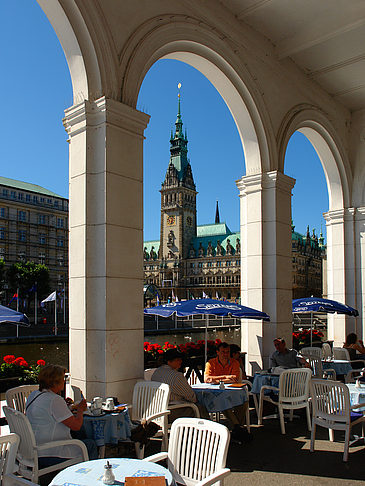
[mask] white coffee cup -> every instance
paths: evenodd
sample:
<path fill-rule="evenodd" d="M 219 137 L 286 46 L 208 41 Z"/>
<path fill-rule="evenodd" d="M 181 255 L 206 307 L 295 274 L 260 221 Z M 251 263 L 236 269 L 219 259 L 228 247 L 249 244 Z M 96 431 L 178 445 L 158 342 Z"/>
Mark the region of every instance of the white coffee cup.
<path fill-rule="evenodd" d="M 95 397 L 92 402 L 94 406 L 95 409 L 101 409 L 102 407 L 103 402 L 103 398 L 101 397 Z"/>
<path fill-rule="evenodd" d="M 115 407 L 113 398 L 107 398 L 105 404 L 105 408 L 108 410 L 114 410 Z"/>

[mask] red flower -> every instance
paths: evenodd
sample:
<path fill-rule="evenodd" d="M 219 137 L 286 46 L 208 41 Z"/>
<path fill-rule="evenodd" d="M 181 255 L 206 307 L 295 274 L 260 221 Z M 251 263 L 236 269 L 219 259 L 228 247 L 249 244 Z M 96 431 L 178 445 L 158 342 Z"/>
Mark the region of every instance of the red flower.
<path fill-rule="evenodd" d="M 25 361 L 23 357 L 20 357 L 16 358 L 13 362 L 14 364 L 19 365 L 21 365 L 19 364 L 23 361 Z"/>
<path fill-rule="evenodd" d="M 27 360 L 26 362 L 23 358 L 19 363 L 19 365 L 24 367 L 28 367 L 28 365 Z"/>
<path fill-rule="evenodd" d="M 159 349 L 158 352 L 158 354 L 162 354 L 165 352 L 161 349 Z"/>
<path fill-rule="evenodd" d="M 10 364 L 14 362 L 15 360 L 15 356 L 13 355 L 6 355 L 5 357 L 4 355 L 3 361 L 6 363 Z"/>
<path fill-rule="evenodd" d="M 40 359 L 37 361 L 37 365 L 41 366 L 45 366 L 45 364 L 46 364 L 44 360 Z"/>

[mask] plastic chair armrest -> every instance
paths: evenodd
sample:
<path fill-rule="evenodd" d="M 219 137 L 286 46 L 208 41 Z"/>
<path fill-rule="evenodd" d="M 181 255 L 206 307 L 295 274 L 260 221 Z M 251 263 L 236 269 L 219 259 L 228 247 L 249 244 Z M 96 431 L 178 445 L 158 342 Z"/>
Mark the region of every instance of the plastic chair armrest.
<path fill-rule="evenodd" d="M 168 458 L 168 453 L 166 452 L 160 452 L 144 458 L 143 460 L 149 462 L 159 462 Z"/>
<path fill-rule="evenodd" d="M 167 416 L 170 412 L 170 410 L 166 410 L 147 416 L 149 417 L 145 417 L 146 422 L 148 423 L 157 418 L 164 417 L 162 416 Z"/>
<path fill-rule="evenodd" d="M 209 486 L 221 480 L 225 477 L 229 475 L 231 471 L 230 470 L 229 468 L 225 468 L 208 476 L 202 480 L 196 483 L 195 486 Z"/>
<path fill-rule="evenodd" d="M 363 368 L 364 366 L 365 368 L 365 361 L 363 360 L 358 359 L 354 360 L 350 360 L 350 362 L 349 360 L 350 364 L 357 363 L 361 363 Z"/>
<path fill-rule="evenodd" d="M 252 382 L 248 380 L 241 380 L 241 384 L 242 383 L 248 386 L 249 388 L 250 391 L 252 387 Z"/>
<path fill-rule="evenodd" d="M 36 450 L 50 449 L 53 448 L 66 445 L 71 445 L 79 447 L 81 450 L 84 460 L 88 460 L 88 454 L 86 446 L 82 441 L 75 439 L 70 439 L 66 440 L 63 440 L 51 442 L 44 443 L 36 446 Z"/>
<path fill-rule="evenodd" d="M 186 402 L 182 401 L 178 402 L 177 401 L 170 403 L 169 404 L 169 409 L 171 410 L 188 407 L 188 408 L 192 408 L 192 409 L 194 412 L 196 417 L 200 418 L 200 414 L 199 409 L 195 403 L 191 402 Z"/>
<path fill-rule="evenodd" d="M 359 408 L 363 408 L 365 407 L 365 403 L 359 403 L 361 404 L 357 404 L 350 407 L 350 410 L 355 410 Z"/>
<path fill-rule="evenodd" d="M 13 474 L 7 474 L 3 476 L 2 481 L 3 486 L 16 486 L 20 485 L 29 486 L 37 486 L 36 484 L 30 481 L 19 476 L 17 476 Z"/>

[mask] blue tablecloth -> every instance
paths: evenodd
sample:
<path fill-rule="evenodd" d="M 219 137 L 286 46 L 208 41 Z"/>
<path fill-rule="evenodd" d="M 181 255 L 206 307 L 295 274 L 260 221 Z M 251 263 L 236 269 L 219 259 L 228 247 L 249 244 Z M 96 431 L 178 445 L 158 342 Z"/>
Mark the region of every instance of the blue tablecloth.
<path fill-rule="evenodd" d="M 349 387 L 350 397 L 350 402 L 351 406 L 358 405 L 356 404 L 364 403 L 364 407 L 354 410 L 357 412 L 364 412 L 365 410 L 365 386 L 363 383 L 360 388 L 358 388 L 353 384 L 347 384 L 348 389 Z"/>
<path fill-rule="evenodd" d="M 255 394 L 260 394 L 261 388 L 264 386 L 271 386 L 278 387 L 279 385 L 279 375 L 275 375 L 267 373 L 255 373 L 252 385 L 251 392 Z M 265 394 L 265 395 L 269 395 L 273 393 L 273 391 L 267 390 L 266 389 Z"/>
<path fill-rule="evenodd" d="M 237 388 L 231 388 L 226 384 L 224 390 L 219 389 L 219 385 L 215 385 L 202 383 L 201 384 L 191 385 L 197 397 L 198 402 L 206 407 L 209 412 L 220 412 L 244 404 L 248 399 L 247 387 Z"/>
<path fill-rule="evenodd" d="M 97 446 L 103 446 L 106 444 L 117 444 L 119 440 L 125 440 L 129 438 L 131 434 L 131 422 L 128 410 L 128 409 L 118 413 L 106 414 L 102 416 L 92 416 L 84 415 L 83 428 L 87 438 L 90 438 L 95 440 Z"/>
<path fill-rule="evenodd" d="M 49 486 L 103 486 L 102 478 L 104 473 L 104 465 L 107 463 L 105 458 L 81 463 L 71 466 L 60 472 L 55 476 Z M 166 469 L 158 464 L 148 462 L 142 460 L 123 458 L 112 458 L 108 460 L 111 465 L 116 480 L 114 484 L 120 484 L 124 483 L 126 477 L 138 477 L 165 476 L 169 485 L 176 485 L 170 472 Z"/>
<path fill-rule="evenodd" d="M 322 361 L 323 366 L 323 370 L 330 369 L 334 369 L 338 375 L 346 375 L 349 371 L 353 370 L 351 365 L 348 361 L 344 360 L 333 360 L 331 361 Z"/>

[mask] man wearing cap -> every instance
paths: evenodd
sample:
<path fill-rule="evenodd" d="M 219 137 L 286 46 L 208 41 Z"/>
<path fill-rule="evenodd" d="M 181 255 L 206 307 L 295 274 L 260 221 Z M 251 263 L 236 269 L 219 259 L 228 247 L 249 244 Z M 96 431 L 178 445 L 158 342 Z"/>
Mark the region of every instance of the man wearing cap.
<path fill-rule="evenodd" d="M 164 360 L 165 364 L 156 369 L 151 378 L 152 381 L 169 384 L 170 390 L 170 402 L 192 402 L 199 408 L 200 416 L 203 418 L 210 419 L 209 415 L 205 407 L 197 403 L 196 395 L 183 374 L 178 371 L 182 365 L 182 353 L 176 348 L 169 348 L 164 354 Z M 176 418 L 183 417 L 191 417 L 195 416 L 192 408 L 187 406 L 171 410 L 169 417 L 169 422 L 173 422 Z"/>

